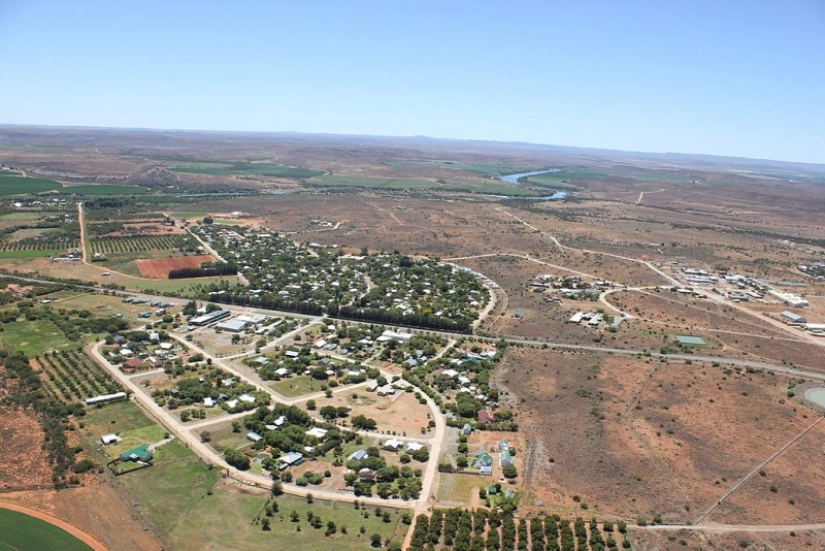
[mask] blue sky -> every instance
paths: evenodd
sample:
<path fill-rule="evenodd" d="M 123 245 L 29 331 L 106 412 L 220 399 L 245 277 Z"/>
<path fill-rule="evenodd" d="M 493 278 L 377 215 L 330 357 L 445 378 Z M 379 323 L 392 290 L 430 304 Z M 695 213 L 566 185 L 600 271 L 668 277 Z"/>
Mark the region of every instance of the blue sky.
<path fill-rule="evenodd" d="M 825 0 L 659 1 L 608 0 L 556 1 L 278 1 L 82 1 L 0 0 L 0 123 L 194 129 L 316 132 L 502 140 L 641 151 L 699 153 L 825 163 Z"/>

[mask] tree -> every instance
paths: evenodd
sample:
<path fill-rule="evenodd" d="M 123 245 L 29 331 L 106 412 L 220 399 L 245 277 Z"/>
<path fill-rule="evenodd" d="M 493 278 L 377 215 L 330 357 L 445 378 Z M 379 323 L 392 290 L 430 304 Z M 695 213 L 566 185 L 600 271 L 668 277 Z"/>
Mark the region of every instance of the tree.
<path fill-rule="evenodd" d="M 212 217 L 210 216 L 205 216 L 202 221 L 204 225 L 209 225 L 213 224 L 214 221 Z"/>
<path fill-rule="evenodd" d="M 377 533 L 373 533 L 370 537 L 370 541 L 372 546 L 375 547 L 380 547 L 381 545 L 382 539 L 381 535 Z"/>
<path fill-rule="evenodd" d="M 508 464 L 503 467 L 502 472 L 505 477 L 509 479 L 515 479 L 517 476 L 517 470 L 514 464 Z"/>
<path fill-rule="evenodd" d="M 207 443 L 211 441 L 211 433 L 208 431 L 202 431 L 200 434 L 201 440 L 202 442 Z"/>
<path fill-rule="evenodd" d="M 325 419 L 330 420 L 335 419 L 338 415 L 337 408 L 334 406 L 328 405 L 330 406 L 325 406 L 321 407 L 320 412 L 321 416 Z"/>
<path fill-rule="evenodd" d="M 271 490 L 272 495 L 277 496 L 279 496 L 283 494 L 283 485 L 281 481 L 275 480 L 273 483 Z"/>
<path fill-rule="evenodd" d="M 306 405 L 306 409 L 310 411 L 314 411 L 316 408 L 316 401 L 313 399 L 311 399 L 307 401 Z"/>
<path fill-rule="evenodd" d="M 248 470 L 250 467 L 250 461 L 248 457 L 240 451 L 232 449 L 230 449 L 225 452 L 225 458 L 228 464 L 240 470 Z"/>

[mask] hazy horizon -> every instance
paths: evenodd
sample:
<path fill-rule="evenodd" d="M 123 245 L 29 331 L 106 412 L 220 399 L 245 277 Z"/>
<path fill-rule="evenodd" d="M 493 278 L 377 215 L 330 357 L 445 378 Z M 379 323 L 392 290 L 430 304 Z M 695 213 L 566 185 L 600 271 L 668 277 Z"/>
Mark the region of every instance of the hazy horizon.
<path fill-rule="evenodd" d="M 381 4 L 366 2 L 257 3 L 204 1 L 197 4 L 150 1 L 137 4 L 84 1 L 11 0 L 0 5 L 0 60 L 7 76 L 0 97 L 0 123 L 57 126 L 412 137 L 539 144 L 633 152 L 674 153 L 823 164 L 825 160 L 825 110 L 821 106 L 825 84 L 825 4 L 816 0 L 798 0 L 781 4 L 700 1 L 682 5 L 590 0 L 578 3 L 492 3 L 428 2 Z"/>

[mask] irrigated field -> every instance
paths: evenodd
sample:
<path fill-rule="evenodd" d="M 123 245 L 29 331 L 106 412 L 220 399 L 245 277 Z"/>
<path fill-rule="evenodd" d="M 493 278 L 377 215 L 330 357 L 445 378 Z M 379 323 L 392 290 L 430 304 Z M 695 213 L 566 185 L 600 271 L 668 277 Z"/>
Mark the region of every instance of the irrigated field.
<path fill-rule="evenodd" d="M 89 551 L 93 549 L 67 532 L 47 522 L 19 512 L 0 508 L 0 547 L 12 551 L 60 550 L 65 551 Z"/>

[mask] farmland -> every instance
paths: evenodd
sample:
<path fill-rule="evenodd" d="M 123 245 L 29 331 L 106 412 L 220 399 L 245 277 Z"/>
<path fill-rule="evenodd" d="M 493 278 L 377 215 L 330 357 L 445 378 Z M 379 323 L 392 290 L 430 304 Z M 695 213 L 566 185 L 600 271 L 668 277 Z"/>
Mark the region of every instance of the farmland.
<path fill-rule="evenodd" d="M 27 178 L 15 173 L 0 172 L 0 195 L 23 195 L 36 194 L 61 188 L 61 184 L 53 181 L 35 178 Z"/>
<path fill-rule="evenodd" d="M 67 532 L 47 522 L 19 512 L 0 508 L 0 546 L 13 550 L 58 549 L 68 551 L 92 551 L 90 547 Z"/>
<path fill-rule="evenodd" d="M 310 179 L 304 181 L 304 185 L 312 187 L 323 187 L 327 188 L 342 187 L 346 188 L 351 187 L 355 188 L 376 189 L 394 189 L 399 190 L 433 188 L 438 188 L 437 184 L 428 180 L 407 178 L 366 178 L 343 176 L 323 176 Z"/>
<path fill-rule="evenodd" d="M 197 256 L 178 257 L 161 259 L 137 260 L 136 263 L 142 277 L 166 279 L 170 271 L 183 268 L 199 268 L 205 262 L 212 262 L 216 259 L 209 255 L 199 255 Z"/>
<path fill-rule="evenodd" d="M 290 178 L 309 178 L 322 174 L 322 171 L 284 166 L 273 163 L 245 163 L 190 163 L 169 167 L 168 170 L 175 172 L 221 176 L 256 176 Z"/>
<path fill-rule="evenodd" d="M 121 386 L 113 381 L 109 375 L 99 366 L 81 352 L 64 350 L 60 352 L 47 353 L 35 359 L 41 373 L 45 374 L 46 386 L 54 397 L 66 402 L 79 402 L 86 398 L 104 394 L 109 394 L 123 390 Z"/>
<path fill-rule="evenodd" d="M 29 354 L 39 354 L 46 350 L 61 349 L 66 349 L 77 345 L 68 340 L 60 329 L 50 320 L 44 319 L 31 321 L 19 321 L 4 324 L 0 338 L 7 349 L 19 350 Z"/>

